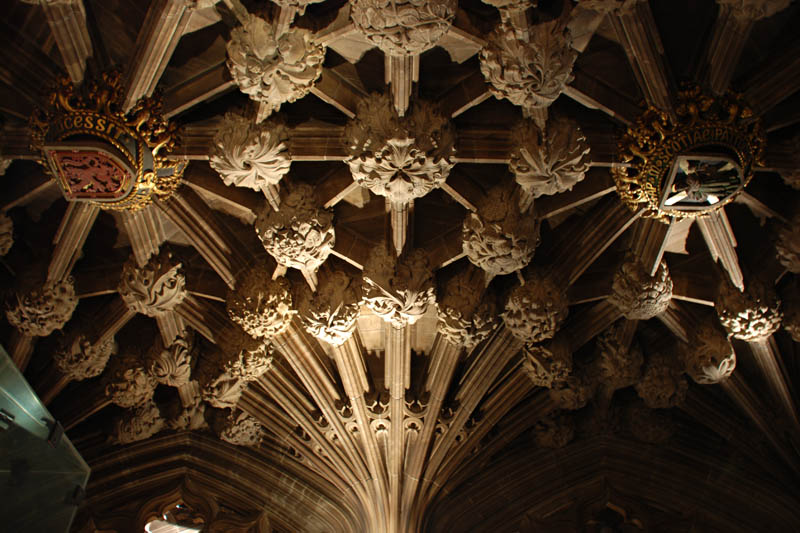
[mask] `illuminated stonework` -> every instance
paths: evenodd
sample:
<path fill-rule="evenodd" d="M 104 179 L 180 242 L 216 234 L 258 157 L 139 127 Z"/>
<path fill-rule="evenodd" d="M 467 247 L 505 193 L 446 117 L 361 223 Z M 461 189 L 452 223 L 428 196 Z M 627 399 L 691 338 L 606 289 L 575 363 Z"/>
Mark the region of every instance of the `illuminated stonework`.
<path fill-rule="evenodd" d="M 152 317 L 156 317 L 172 310 L 183 301 L 186 295 L 185 278 L 182 268 L 182 263 L 175 261 L 168 250 L 162 249 L 160 253 L 152 256 L 144 266 L 139 267 L 133 255 L 124 266 L 118 289 L 120 295 L 132 310 Z"/>
<path fill-rule="evenodd" d="M 502 317 L 506 326 L 514 336 L 526 343 L 537 343 L 552 338 L 566 318 L 568 313 L 568 302 L 564 293 L 552 280 L 537 273 L 533 272 L 526 277 L 525 284 L 517 287 L 511 292 Z"/>
<path fill-rule="evenodd" d="M 221 371 L 232 379 L 247 382 L 253 381 L 257 379 L 272 367 L 273 357 L 273 349 L 269 343 L 259 339 L 255 339 L 244 332 L 239 328 L 232 328 L 222 333 L 216 355 L 220 358 L 219 363 Z"/>
<path fill-rule="evenodd" d="M 53 360 L 61 372 L 71 380 L 78 381 L 95 377 L 101 374 L 105 368 L 111 355 L 116 352 L 117 347 L 113 337 L 98 343 L 92 343 L 84 334 L 77 334 L 62 344 L 53 354 Z"/>
<path fill-rule="evenodd" d="M 312 335 L 319 339 L 336 346 L 343 344 L 353 334 L 360 311 L 360 307 L 362 296 L 362 280 L 358 277 L 351 276 L 341 271 L 320 272 L 318 291 L 313 292 L 305 286 L 301 287 L 298 299 L 298 314 L 306 330 Z"/>
<path fill-rule="evenodd" d="M 718 327 L 702 321 L 693 331 L 689 343 L 683 346 L 681 351 L 686 367 L 686 371 L 696 383 L 707 385 L 719 383 L 730 377 L 735 369 L 736 365 L 736 356 L 732 346 L 726 335 Z"/>
<path fill-rule="evenodd" d="M 607 300 L 613 304 L 630 320 L 647 320 L 660 314 L 667 309 L 672 297 L 673 284 L 665 262 L 660 263 L 655 275 L 651 277 L 636 257 L 628 257 L 615 274 L 612 287 L 612 293 Z"/>
<path fill-rule="evenodd" d="M 527 344 L 523 350 L 523 369 L 528 375 L 536 386 L 548 388 L 558 387 L 560 383 L 565 382 L 572 372 L 573 365 L 572 356 L 568 344 L 562 339 L 557 337 L 541 345 Z"/>
<path fill-rule="evenodd" d="M 627 132 L 620 141 L 620 162 L 627 164 L 612 167 L 612 174 L 623 202 L 634 211 L 644 210 L 642 216 L 661 219 L 695 217 L 715 210 L 733 200 L 752 178 L 754 166 L 762 163 L 765 140 L 759 120 L 752 120 L 752 112 L 739 97 L 732 95 L 716 98 L 703 95 L 698 87 L 679 93 L 675 121 L 665 113 L 652 108 L 648 109 Z"/>
<path fill-rule="evenodd" d="M 720 284 L 715 306 L 721 323 L 730 336 L 745 341 L 757 341 L 766 339 L 774 333 L 780 326 L 782 318 L 782 313 L 780 309 L 780 302 L 773 288 L 757 280 L 751 280 L 747 285 L 745 292 L 741 292 L 725 279 Z"/>
<path fill-rule="evenodd" d="M 41 289 L 35 290 L 23 295 L 17 294 L 8 305 L 6 311 L 6 316 L 10 324 L 16 328 L 22 334 L 26 335 L 46 337 L 54 331 L 63 327 L 71 317 L 78 303 L 78 298 L 76 297 L 72 277 L 59 281 L 46 283 Z"/>
<path fill-rule="evenodd" d="M 214 432 L 218 434 L 221 439 L 231 444 L 239 446 L 258 446 L 263 438 L 263 429 L 259 422 L 253 417 L 241 412 L 228 413 L 224 411 L 216 413 L 210 419 L 209 424 Z"/>
<path fill-rule="evenodd" d="M 148 369 L 151 375 L 160 383 L 176 387 L 189 383 L 194 362 L 194 338 L 185 332 L 181 336 L 177 337 L 169 347 L 157 346 L 149 355 L 149 364 Z"/>
<path fill-rule="evenodd" d="M 236 289 L 230 292 L 227 299 L 227 311 L 232 320 L 238 324 L 250 335 L 255 338 L 265 338 L 269 339 L 285 331 L 295 312 L 292 308 L 292 298 L 287 280 L 280 278 L 273 280 L 261 264 L 247 270 L 243 278 L 238 281 Z"/>
<path fill-rule="evenodd" d="M 434 47 L 437 43 L 449 30 L 454 20 L 458 5 L 457 0 L 351 0 L 351 17 L 357 29 L 372 43 L 388 55 L 400 56 L 420 54 Z"/>
<path fill-rule="evenodd" d="M 469 350 L 487 338 L 490 334 L 499 324 L 497 317 L 497 306 L 492 293 L 485 294 L 482 271 L 471 267 L 462 270 L 444 283 L 444 291 L 437 303 L 438 315 L 437 330 L 442 337 L 451 343 Z"/>

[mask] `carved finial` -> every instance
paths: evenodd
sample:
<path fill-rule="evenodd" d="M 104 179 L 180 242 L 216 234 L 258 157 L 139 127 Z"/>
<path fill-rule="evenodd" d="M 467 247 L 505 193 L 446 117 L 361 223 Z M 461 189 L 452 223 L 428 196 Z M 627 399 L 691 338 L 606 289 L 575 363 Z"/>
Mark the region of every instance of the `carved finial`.
<path fill-rule="evenodd" d="M 435 302 L 435 286 L 428 259 L 424 251 L 415 250 L 396 258 L 388 253 L 385 246 L 377 246 L 364 266 L 363 301 L 377 315 L 394 326 L 399 328 L 413 324 L 426 312 L 429 305 Z"/>
<path fill-rule="evenodd" d="M 252 119 L 227 112 L 214 138 L 213 149 L 209 163 L 220 175 L 224 183 L 228 186 L 244 187 L 263 192 L 277 210 L 279 201 L 274 189 L 290 170 L 291 158 L 287 147 L 288 135 L 285 125 L 272 120 L 256 124 Z"/>
<path fill-rule="evenodd" d="M 171 345 L 166 347 L 159 343 L 148 353 L 148 369 L 151 375 L 160 383 L 176 387 L 189 383 L 192 369 L 196 361 L 196 354 L 194 354 L 194 339 L 192 334 L 185 331 L 174 340 Z"/>
<path fill-rule="evenodd" d="M 357 117 L 349 122 L 345 130 L 345 136 L 349 144 L 350 157 L 346 161 L 356 182 L 378 195 L 386 197 L 393 203 L 404 204 L 421 197 L 444 183 L 454 163 L 455 133 L 449 121 L 432 103 L 417 100 L 405 117 L 398 117 L 389 95 L 371 94 L 359 102 Z"/>
<path fill-rule="evenodd" d="M 458 5 L 457 0 L 429 0 L 425 1 L 413 0 L 351 0 L 351 17 L 356 27 L 367 39 L 387 55 L 400 56 L 420 54 L 434 47 L 437 43 L 449 30 L 454 20 Z"/>
<path fill-rule="evenodd" d="M 485 271 L 488 280 L 495 276 L 513 273 L 525 267 L 532 259 L 539 240 L 540 222 L 531 214 L 520 214 L 519 201 L 513 182 L 497 184 L 489 190 L 486 195 L 478 204 L 476 213 L 471 213 L 465 218 L 462 228 L 462 248 L 467 257 L 472 263 Z"/>
<path fill-rule="evenodd" d="M 613 304 L 630 320 L 647 320 L 656 316 L 666 310 L 672 297 L 673 283 L 671 279 L 665 262 L 661 262 L 654 276 L 650 276 L 641 263 L 637 258 L 630 256 L 621 264 L 614 277 L 611 296 L 607 300 Z"/>
<path fill-rule="evenodd" d="M 737 18 L 747 20 L 758 20 L 770 17 L 787 8 L 792 0 L 717 0 L 717 3 L 721 6 L 730 8 L 733 14 Z"/>
<path fill-rule="evenodd" d="M 235 290 L 229 292 L 227 299 L 227 310 L 231 319 L 238 324 L 250 335 L 255 338 L 265 338 L 270 339 L 286 330 L 295 312 L 292 308 L 292 298 L 289 288 L 289 283 L 284 277 L 273 280 L 263 265 L 258 265 L 247 270 L 243 278 L 238 282 Z"/>
<path fill-rule="evenodd" d="M 498 99 L 506 98 L 515 105 L 521 106 L 524 112 L 546 107 L 556 100 L 566 86 L 572 79 L 572 68 L 578 52 L 571 47 L 571 36 L 560 19 L 534 26 L 530 30 L 530 40 L 519 39 L 511 25 L 502 24 L 490 35 L 488 44 L 480 53 L 481 71 L 488 82 L 492 85 L 491 92 Z"/>
<path fill-rule="evenodd" d="M 232 444 L 240 446 L 258 446 L 261 442 L 263 438 L 263 429 L 260 423 L 253 417 L 241 411 L 237 412 L 217 411 L 207 412 L 209 425 L 216 434 L 223 440 Z"/>
<path fill-rule="evenodd" d="M 797 212 L 789 222 L 780 225 L 777 232 L 776 250 L 779 261 L 786 269 L 793 273 L 800 273 L 800 235 L 797 229 L 800 222 L 800 212 Z"/>
<path fill-rule="evenodd" d="M 511 137 L 516 143 L 511 152 L 509 168 L 523 192 L 520 202 L 520 211 L 526 211 L 532 204 L 534 199 L 544 195 L 552 195 L 571 190 L 574 185 L 583 180 L 589 167 L 589 156 L 590 148 L 577 123 L 564 117 L 551 117 L 543 131 L 531 120 L 523 120 L 512 132 Z"/>
<path fill-rule="evenodd" d="M 98 376 L 103 372 L 111 355 L 116 352 L 117 346 L 113 337 L 101 342 L 93 344 L 85 334 L 76 334 L 65 341 L 53 354 L 53 358 L 60 371 L 71 380 L 78 381 Z"/>
<path fill-rule="evenodd" d="M 10 250 L 14 243 L 13 232 L 13 220 L 4 213 L 0 213 L 0 256 L 5 256 Z"/>
<path fill-rule="evenodd" d="M 143 403 L 129 410 L 115 420 L 113 433 L 111 438 L 112 442 L 119 444 L 126 444 L 146 439 L 156 434 L 164 427 L 165 423 L 156 404 L 152 400 L 148 400 Z"/>
<path fill-rule="evenodd" d="M 245 23 L 231 31 L 231 39 L 227 44 L 228 66 L 232 77 L 242 91 L 269 111 L 264 116 L 276 110 L 285 102 L 293 102 L 307 94 L 321 74 L 325 51 L 324 47 L 314 42 L 310 31 L 293 27 L 291 32 L 276 36 L 274 27 L 264 19 L 249 14 Z"/>
<path fill-rule="evenodd" d="M 298 314 L 306 330 L 319 339 L 336 346 L 340 345 L 350 338 L 354 330 L 360 311 L 360 305 L 362 297 L 362 281 L 359 276 L 350 276 L 340 270 L 330 272 L 321 272 L 319 276 L 319 284 L 316 293 L 312 293 L 307 287 L 303 286 L 298 297 Z"/>
<path fill-rule="evenodd" d="M 485 294 L 483 279 L 483 272 L 469 265 L 445 282 L 443 291 L 437 303 L 438 315 L 437 330 L 445 339 L 454 344 L 470 350 L 487 338 L 492 331 L 500 324 L 497 318 L 497 306 L 492 294 Z"/>
<path fill-rule="evenodd" d="M 534 427 L 534 439 L 537 445 L 543 448 L 557 449 L 562 448 L 571 442 L 575 435 L 575 424 L 573 418 L 565 414 L 552 415 L 537 422 Z"/>
<path fill-rule="evenodd" d="M 653 408 L 667 408 L 682 404 L 689 386 L 679 366 L 677 357 L 663 353 L 649 354 L 646 363 L 643 377 L 635 386 L 637 392 L 647 406 Z"/>
<path fill-rule="evenodd" d="M 106 396 L 110 398 L 112 402 L 121 407 L 128 408 L 140 405 L 152 399 L 157 382 L 147 371 L 142 357 L 141 348 L 134 346 L 124 346 L 120 351 L 109 363 L 104 377 L 106 385 L 105 390 Z"/>
<path fill-rule="evenodd" d="M 536 272 L 529 272 L 524 285 L 518 286 L 511 292 L 502 317 L 506 326 L 514 336 L 526 343 L 537 343 L 552 338 L 568 315 L 568 303 L 564 291 L 554 283 L 551 279 Z"/>
<path fill-rule="evenodd" d="M 573 368 L 572 355 L 567 342 L 562 337 L 556 337 L 541 345 L 527 344 L 523 350 L 523 368 L 535 385 L 548 388 L 552 388 L 567 380 Z"/>
<path fill-rule="evenodd" d="M 598 372 L 602 379 L 602 383 L 614 390 L 624 388 L 632 385 L 638 381 L 642 373 L 642 367 L 644 360 L 642 352 L 637 343 L 625 342 L 623 338 L 626 325 L 623 321 L 618 321 L 597 338 L 597 345 L 598 357 L 596 363 Z"/>
<path fill-rule="evenodd" d="M 730 377 L 736 366 L 736 357 L 732 346 L 726 335 L 718 326 L 708 322 L 702 322 L 692 330 L 689 343 L 682 346 L 681 352 L 685 365 L 686 371 L 696 383 L 705 385 L 719 383 Z"/>
<path fill-rule="evenodd" d="M 11 325 L 17 328 L 20 333 L 26 335 L 46 337 L 56 329 L 61 329 L 71 317 L 78 303 L 78 299 L 75 294 L 73 281 L 70 277 L 60 281 L 47 281 L 41 289 L 31 291 L 24 295 L 16 294 L 12 301 L 7 305 L 6 316 Z"/>
<path fill-rule="evenodd" d="M 744 292 L 740 292 L 727 279 L 723 279 L 720 283 L 717 297 L 715 301 L 715 307 L 721 323 L 730 336 L 745 341 L 757 341 L 766 339 L 774 333 L 780 326 L 782 315 L 780 308 L 780 302 L 774 288 L 756 279 L 750 281 Z"/>
<path fill-rule="evenodd" d="M 159 254 L 151 256 L 145 266 L 139 267 L 133 255 L 124 265 L 118 289 L 119 293 L 130 309 L 148 316 L 156 317 L 172 310 L 183 301 L 186 295 L 185 278 L 182 267 L 182 263 L 174 260 L 170 251 L 163 247 Z"/>
<path fill-rule="evenodd" d="M 288 268 L 294 268 L 312 274 L 321 266 L 333 249 L 335 242 L 335 233 L 333 223 L 333 214 L 331 210 L 319 208 L 315 199 L 313 186 L 301 184 L 293 187 L 288 194 L 283 195 L 280 211 L 276 211 L 266 206 L 260 212 L 255 223 L 255 229 L 266 251 L 275 258 L 279 264 Z"/>

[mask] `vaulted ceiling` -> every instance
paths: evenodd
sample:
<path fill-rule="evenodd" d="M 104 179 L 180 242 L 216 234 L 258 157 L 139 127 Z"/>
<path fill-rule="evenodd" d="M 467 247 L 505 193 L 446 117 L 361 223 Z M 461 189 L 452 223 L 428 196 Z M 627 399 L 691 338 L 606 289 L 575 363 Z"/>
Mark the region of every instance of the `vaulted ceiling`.
<path fill-rule="evenodd" d="M 519 531 L 790 531 L 799 525 L 800 423 L 797 412 L 800 247 L 794 227 L 800 175 L 800 5 L 786 0 L 550 0 L 322 1 L 294 0 L 13 0 L 0 6 L 0 155 L 6 163 L 0 185 L 2 280 L 8 311 L 0 327 L 0 339 L 93 470 L 74 531 L 140 531 L 155 517 L 205 527 L 204 531 L 312 532 Z M 179 188 L 139 210 L 108 210 L 89 202 L 67 202 L 31 145 L 30 118 L 64 75 L 77 87 L 115 69 L 120 74 L 122 108 L 155 94 L 182 135 L 171 157 L 188 161 Z M 701 217 L 655 219 L 621 201 L 612 173 L 631 166 L 618 145 L 648 109 L 676 122 L 694 90 L 720 102 L 732 91 L 748 106 L 740 127 L 762 131 L 766 142 L 748 186 L 731 201 Z"/>

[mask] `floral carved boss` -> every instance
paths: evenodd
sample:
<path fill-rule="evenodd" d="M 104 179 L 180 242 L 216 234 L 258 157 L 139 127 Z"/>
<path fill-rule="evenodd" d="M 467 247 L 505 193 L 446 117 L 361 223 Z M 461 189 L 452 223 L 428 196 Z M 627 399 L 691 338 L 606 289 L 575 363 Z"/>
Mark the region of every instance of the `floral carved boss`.
<path fill-rule="evenodd" d="M 78 303 L 72 279 L 68 278 L 57 282 L 47 282 L 42 288 L 23 294 L 18 294 L 8 306 L 6 312 L 6 316 L 10 324 L 23 334 L 34 336 L 47 336 L 55 330 L 62 328 L 70 318 Z"/>
<path fill-rule="evenodd" d="M 144 266 L 137 266 L 133 255 L 124 266 L 118 289 L 119 293 L 130 309 L 148 316 L 157 317 L 174 309 L 186 297 L 185 278 L 182 269 L 182 263 L 173 260 L 171 253 L 165 249 L 158 254 L 152 256 Z"/>

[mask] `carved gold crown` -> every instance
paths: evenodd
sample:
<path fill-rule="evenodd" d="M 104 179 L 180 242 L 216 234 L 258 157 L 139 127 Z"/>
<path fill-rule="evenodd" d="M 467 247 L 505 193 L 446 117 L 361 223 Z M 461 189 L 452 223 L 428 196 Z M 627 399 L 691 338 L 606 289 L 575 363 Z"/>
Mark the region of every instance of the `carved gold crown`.
<path fill-rule="evenodd" d="M 640 116 L 635 125 L 629 128 L 619 143 L 620 164 L 612 168 L 612 175 L 616 183 L 618 193 L 625 204 L 635 211 L 643 209 L 642 216 L 664 220 L 702 216 L 732 201 L 752 178 L 754 165 L 762 164 L 765 142 L 765 138 L 759 121 L 754 119 L 751 110 L 739 95 L 731 94 L 716 98 L 703 94 L 698 86 L 680 92 L 674 119 L 666 113 L 651 107 Z M 715 160 L 735 170 L 733 181 L 724 185 L 718 178 L 713 184 L 725 194 L 707 195 L 711 199 L 705 204 L 685 205 L 674 198 L 664 200 L 666 196 L 680 188 L 675 181 L 676 176 L 693 164 L 709 164 Z M 692 183 L 694 193 L 703 184 L 696 178 Z"/>
<path fill-rule="evenodd" d="M 167 157 L 175 149 L 177 138 L 177 126 L 162 118 L 160 98 L 150 97 L 141 99 L 127 112 L 123 109 L 124 93 L 121 73 L 117 71 L 103 73 L 99 78 L 88 81 L 82 88 L 76 88 L 68 78 L 60 78 L 50 96 L 48 109 L 36 109 L 31 119 L 31 147 L 41 155 L 40 161 L 60 185 L 67 201 L 86 201 L 104 209 L 137 210 L 149 204 L 155 198 L 168 198 L 178 187 L 187 162 Z"/>

